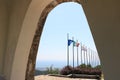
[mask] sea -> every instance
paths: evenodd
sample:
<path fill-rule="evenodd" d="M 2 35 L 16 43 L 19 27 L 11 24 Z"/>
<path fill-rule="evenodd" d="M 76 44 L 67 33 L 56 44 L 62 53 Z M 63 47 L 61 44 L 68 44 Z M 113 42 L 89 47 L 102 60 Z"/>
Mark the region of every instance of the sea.
<path fill-rule="evenodd" d="M 59 68 L 60 69 L 66 66 L 67 64 L 67 62 L 63 61 L 37 61 L 36 64 L 36 68 L 50 68 L 48 67 Z M 72 62 L 72 60 L 69 65 L 73 66 L 71 65 L 73 65 Z M 77 66 L 77 63 L 74 63 L 75 66 Z"/>

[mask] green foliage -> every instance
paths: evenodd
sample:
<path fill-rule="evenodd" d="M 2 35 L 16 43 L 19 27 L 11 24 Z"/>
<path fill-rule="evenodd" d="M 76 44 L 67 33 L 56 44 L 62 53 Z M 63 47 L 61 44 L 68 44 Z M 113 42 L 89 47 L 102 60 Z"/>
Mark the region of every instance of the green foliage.
<path fill-rule="evenodd" d="M 59 72 L 60 72 L 58 68 L 53 68 L 53 66 L 49 66 L 51 67 L 47 67 L 47 73 L 50 74 L 59 74 Z"/>
<path fill-rule="evenodd" d="M 92 68 L 91 64 L 89 64 L 88 63 L 87 68 Z"/>
<path fill-rule="evenodd" d="M 45 75 L 49 73 L 46 71 L 35 70 L 35 76 L 40 75 Z"/>
<path fill-rule="evenodd" d="M 71 66 L 65 66 L 60 72 L 60 74 L 65 75 L 71 74 L 73 69 Z"/>
<path fill-rule="evenodd" d="M 46 68 L 46 70 L 42 71 L 44 70 L 40 71 L 42 70 L 35 70 L 35 76 L 40 75 L 55 74 L 59 74 L 60 72 L 58 68 L 53 68 L 52 64 L 51 66 Z"/>
<path fill-rule="evenodd" d="M 100 69 L 101 71 L 101 65 L 98 65 L 93 68 L 97 69 Z"/>
<path fill-rule="evenodd" d="M 86 64 L 82 64 L 81 63 L 80 68 L 86 68 Z"/>
<path fill-rule="evenodd" d="M 93 68 L 89 63 L 89 65 L 83 64 L 79 65 L 81 66 L 74 67 L 74 70 L 73 67 L 69 66 L 65 66 L 61 71 L 57 68 L 53 68 L 52 64 L 49 68 L 48 66 L 45 71 L 35 70 L 35 75 L 40 75 L 53 74 L 59 74 L 66 75 L 74 73 L 77 74 L 92 74 L 90 75 L 96 74 L 101 75 L 102 71 L 101 73 L 101 65 L 98 65 Z"/>
<path fill-rule="evenodd" d="M 75 67 L 74 68 L 70 66 L 65 66 L 60 72 L 60 74 L 65 75 L 74 74 L 72 73 L 77 74 L 83 74 L 96 75 L 101 75 L 102 71 L 101 73 L 101 69 L 98 69 L 102 66 L 96 66 L 96 68 L 94 68 L 90 65 L 88 65 L 82 64 L 82 65 Z"/>

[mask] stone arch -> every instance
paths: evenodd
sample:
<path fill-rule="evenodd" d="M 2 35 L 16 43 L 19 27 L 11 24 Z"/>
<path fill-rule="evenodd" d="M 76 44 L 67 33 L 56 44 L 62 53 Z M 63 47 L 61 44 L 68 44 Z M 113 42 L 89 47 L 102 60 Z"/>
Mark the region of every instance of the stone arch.
<path fill-rule="evenodd" d="M 119 75 L 119 70 L 120 64 L 118 63 L 117 63 L 120 58 L 120 53 L 119 55 L 120 49 L 119 51 L 120 45 L 120 39 L 119 34 L 120 26 L 119 22 L 120 20 L 119 16 L 120 18 L 120 4 L 119 6 L 120 0 L 115 1 L 109 0 L 56 0 L 55 3 L 58 2 L 60 3 L 65 2 L 72 1 L 76 2 L 81 3 L 84 9 L 86 15 L 89 22 L 90 28 L 93 34 L 94 39 L 99 53 L 102 64 L 102 68 L 104 72 L 105 78 L 107 80 L 117 80 L 120 78 Z M 28 59 L 29 54 L 35 33 L 40 16 L 40 15 L 47 5 L 53 1 L 51 0 L 28 0 L 26 1 L 31 1 L 25 6 L 27 9 L 27 11 L 20 7 L 22 6 L 16 4 L 20 2 L 27 3 L 23 0 L 19 1 L 13 0 L 13 5 L 18 5 L 14 9 L 14 6 L 9 8 L 14 12 L 9 14 L 16 15 L 16 13 L 14 10 L 18 9 L 19 10 L 20 8 L 24 10 L 22 10 L 24 15 L 24 18 L 22 14 L 23 20 L 19 20 L 21 21 L 20 26 L 20 32 L 18 35 L 17 41 L 16 44 L 12 57 L 10 56 L 8 57 L 13 58 L 13 59 L 10 64 L 11 67 L 7 69 L 9 70 L 6 72 L 5 73 L 8 78 L 8 80 L 26 80 L 24 79 L 29 80 L 26 78 L 31 76 L 30 75 L 29 73 L 26 73 L 29 69 L 26 70 L 27 66 L 27 62 L 29 65 Z M 11 15 L 10 21 L 8 20 L 11 23 L 9 24 L 13 23 L 13 27 L 15 22 L 17 21 L 11 21 L 13 20 Z M 30 65 L 30 67 L 28 64 L 28 68 L 32 68 L 33 70 L 33 66 Z M 13 29 L 9 26 L 8 24 L 8 28 L 11 29 Z M 18 22 L 17 24 L 14 26 L 18 26 Z M 9 7 L 8 4 L 7 6 Z M 12 3 L 11 1 L 10 3 Z M 14 33 L 13 31 L 12 33 Z M 9 34 L 8 32 L 7 34 Z M 7 65 L 9 65 L 8 63 Z M 31 78 L 30 80 L 32 80 Z M 8 10 L 9 12 L 9 9 Z"/>
<path fill-rule="evenodd" d="M 31 46 L 29 55 L 28 60 L 26 72 L 25 80 L 34 80 L 34 76 L 35 66 L 36 58 L 38 49 L 40 37 L 41 37 L 42 30 L 47 17 L 48 13 L 54 8 L 58 5 L 65 2 L 75 2 L 80 4 L 81 2 L 81 0 L 55 0 L 53 1 L 45 7 L 45 8 L 42 12 L 40 17 L 36 31 L 33 39 L 32 46 Z"/>

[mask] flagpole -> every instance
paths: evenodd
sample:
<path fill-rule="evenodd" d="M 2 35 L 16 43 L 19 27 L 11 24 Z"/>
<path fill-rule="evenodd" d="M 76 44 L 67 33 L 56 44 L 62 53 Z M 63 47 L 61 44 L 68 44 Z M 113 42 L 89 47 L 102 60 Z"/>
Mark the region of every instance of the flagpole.
<path fill-rule="evenodd" d="M 92 49 L 92 53 L 93 65 L 94 67 L 94 51 Z"/>
<path fill-rule="evenodd" d="M 94 58 L 95 62 L 95 66 L 97 66 L 96 54 L 96 50 L 94 54 L 95 54 L 95 60 Z"/>
<path fill-rule="evenodd" d="M 91 49 L 89 47 L 89 52 L 90 64 L 91 66 Z"/>
<path fill-rule="evenodd" d="M 93 57 L 92 48 L 91 51 L 91 64 L 93 67 Z"/>
<path fill-rule="evenodd" d="M 98 65 L 101 65 L 100 62 L 99 54 L 97 52 L 98 60 Z"/>
<path fill-rule="evenodd" d="M 95 55 L 93 50 L 93 61 L 94 65 L 93 63 L 94 67 L 95 67 Z"/>
<path fill-rule="evenodd" d="M 86 64 L 85 59 L 85 52 L 84 48 L 85 49 L 83 44 L 83 48 L 84 54 L 83 52 L 84 56 L 84 64 Z"/>
<path fill-rule="evenodd" d="M 74 43 L 73 41 L 73 71 L 74 69 Z M 74 42 L 74 37 L 73 36 L 72 39 Z"/>
<path fill-rule="evenodd" d="M 89 57 L 89 65 L 91 65 L 90 62 L 90 48 L 88 49 L 89 53 L 88 51 Z"/>
<path fill-rule="evenodd" d="M 87 51 L 87 47 L 85 47 L 86 55 L 86 65 L 88 65 L 88 58 Z"/>
<path fill-rule="evenodd" d="M 67 66 L 69 66 L 69 48 L 68 44 L 69 34 L 67 32 Z"/>
<path fill-rule="evenodd" d="M 99 56 L 97 52 L 98 64 L 99 66 Z"/>
<path fill-rule="evenodd" d="M 82 41 L 81 44 L 81 65 L 83 63 L 82 60 Z"/>
<path fill-rule="evenodd" d="M 98 65 L 98 56 L 96 51 L 96 65 Z"/>
<path fill-rule="evenodd" d="M 78 50 L 79 44 L 77 47 L 77 67 L 79 64 L 79 59 Z M 77 42 L 78 44 L 78 39 Z"/>

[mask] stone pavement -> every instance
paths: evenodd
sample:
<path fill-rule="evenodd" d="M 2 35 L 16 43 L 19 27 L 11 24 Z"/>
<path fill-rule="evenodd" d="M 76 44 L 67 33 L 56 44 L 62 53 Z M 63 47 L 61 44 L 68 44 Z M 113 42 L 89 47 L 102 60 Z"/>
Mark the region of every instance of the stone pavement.
<path fill-rule="evenodd" d="M 97 80 L 95 79 L 85 79 L 75 78 L 71 78 L 59 77 L 51 76 L 45 75 L 41 75 L 39 76 L 35 76 L 35 80 Z"/>

